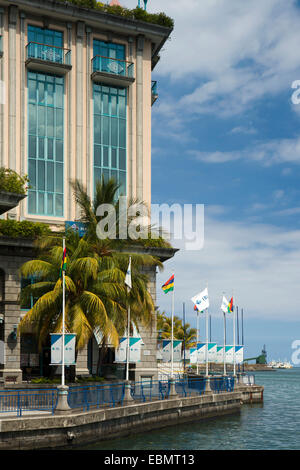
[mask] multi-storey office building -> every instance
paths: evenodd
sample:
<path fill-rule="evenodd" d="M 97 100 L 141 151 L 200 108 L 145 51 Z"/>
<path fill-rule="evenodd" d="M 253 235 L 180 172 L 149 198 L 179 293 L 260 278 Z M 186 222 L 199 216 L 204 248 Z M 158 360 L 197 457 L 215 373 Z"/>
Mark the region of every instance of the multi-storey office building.
<path fill-rule="evenodd" d="M 104 174 L 105 178 L 113 177 L 120 183 L 122 194 L 151 203 L 151 107 L 157 97 L 156 84 L 152 80 L 152 72 L 159 58 L 159 52 L 171 33 L 171 28 L 106 13 L 94 9 L 81 7 L 71 3 L 52 0 L 19 0 L 12 2 L 0 0 L 0 78 L 2 85 L 2 103 L 0 107 L 0 165 L 15 170 L 20 174 L 28 174 L 30 181 L 28 196 L 15 208 L 9 211 L 6 216 L 13 219 L 46 222 L 54 228 L 76 219 L 77 213 L 69 180 L 79 179 L 85 186 L 92 197 L 96 181 Z M 18 301 L 20 282 L 17 271 L 21 264 L 32 256 L 32 245 L 30 241 L 8 240 L 2 237 L 0 241 L 1 290 L 0 297 L 0 332 L 4 346 L 2 361 L 2 375 L 21 377 L 24 366 L 38 366 L 42 369 L 45 359 L 36 355 L 30 338 L 11 341 L 11 336 L 22 314 Z M 148 371 L 152 377 L 156 366 L 156 332 L 143 336 L 145 357 L 139 365 L 141 371 Z M 94 346 L 90 344 L 90 349 L 82 350 L 77 359 L 77 373 L 90 373 Z M 164 260 L 173 255 L 173 251 L 162 250 L 158 255 Z M 155 298 L 155 271 L 150 274 L 152 294 Z M 50 355 L 46 349 L 43 356 Z"/>

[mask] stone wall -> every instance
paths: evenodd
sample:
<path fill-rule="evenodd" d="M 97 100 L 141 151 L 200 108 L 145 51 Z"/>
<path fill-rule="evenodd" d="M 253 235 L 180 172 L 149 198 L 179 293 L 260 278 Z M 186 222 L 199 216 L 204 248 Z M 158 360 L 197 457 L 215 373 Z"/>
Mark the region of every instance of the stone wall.
<path fill-rule="evenodd" d="M 1 312 L 4 316 L 2 330 L 3 338 L 5 345 L 5 364 L 0 365 L 0 370 L 5 381 L 6 380 L 10 380 L 14 377 L 17 382 L 22 381 L 22 372 L 20 366 L 20 336 L 14 339 L 12 334 L 19 323 L 21 314 L 19 302 L 20 288 L 20 281 L 19 270 L 23 263 L 31 259 L 26 257 L 13 255 L 6 255 L 0 254 L 0 267 L 4 274 L 4 286 L 1 303 Z"/>
<path fill-rule="evenodd" d="M 191 421 L 195 422 L 202 419 L 220 416 L 232 413 L 239 413 L 241 408 L 241 395 L 238 391 L 216 395 L 211 394 L 185 398 L 178 398 L 147 403 L 136 404 L 117 408 L 110 408 L 81 413 L 74 413 L 70 415 L 54 416 L 42 416 L 0 420 L 0 450 L 11 450 L 16 449 L 20 450 L 62 447 L 80 445 L 126 435 L 139 431 L 143 432 L 154 429 L 160 429 L 171 425 L 175 426 L 180 423 Z"/>

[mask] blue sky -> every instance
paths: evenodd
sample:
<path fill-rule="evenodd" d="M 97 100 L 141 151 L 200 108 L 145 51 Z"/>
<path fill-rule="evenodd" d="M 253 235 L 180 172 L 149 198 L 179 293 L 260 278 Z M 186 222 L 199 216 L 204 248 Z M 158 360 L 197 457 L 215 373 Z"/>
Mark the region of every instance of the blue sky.
<path fill-rule="evenodd" d="M 153 73 L 153 78 L 158 80 L 159 100 L 153 107 L 152 164 L 152 203 L 205 204 L 205 242 L 202 250 L 187 253 L 179 242 L 180 252 L 165 265 L 165 271 L 158 276 L 157 305 L 170 314 L 171 299 L 160 291 L 159 286 L 175 272 L 176 300 L 176 314 L 182 315 L 182 303 L 186 302 L 187 320 L 195 326 L 195 320 L 190 299 L 208 284 L 213 328 L 213 340 L 222 342 L 222 319 L 220 308 L 223 291 L 227 297 L 234 295 L 236 304 L 245 309 L 246 354 L 250 357 L 259 353 L 264 343 L 267 347 L 269 359 L 291 358 L 291 341 L 300 338 L 300 107 L 292 103 L 292 83 L 300 78 L 300 2 L 292 0 L 249 0 L 245 3 L 238 0 L 163 0 L 163 10 L 175 19 L 174 32 L 162 51 L 161 60 Z M 148 10 L 157 12 L 162 10 L 162 1 L 148 0 Z M 137 2 L 133 0 L 126 0 L 126 6 L 133 7 Z M 232 322 L 228 319 L 229 336 Z"/>

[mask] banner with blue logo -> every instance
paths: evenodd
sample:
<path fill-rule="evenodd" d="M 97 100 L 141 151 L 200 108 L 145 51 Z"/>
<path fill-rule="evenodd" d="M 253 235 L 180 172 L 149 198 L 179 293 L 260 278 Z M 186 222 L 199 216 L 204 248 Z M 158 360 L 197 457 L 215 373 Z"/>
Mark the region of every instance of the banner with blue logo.
<path fill-rule="evenodd" d="M 65 337 L 64 360 L 64 364 L 67 366 L 76 364 L 75 359 L 75 354 L 76 334 L 71 334 L 67 333 L 63 336 Z M 62 334 L 51 334 L 51 365 L 62 365 Z"/>
<path fill-rule="evenodd" d="M 182 341 L 177 340 L 173 340 L 173 362 L 181 362 L 182 356 Z M 171 362 L 172 359 L 171 354 L 171 345 L 172 341 L 170 340 L 163 340 L 163 345 L 162 354 L 163 362 Z"/>
<path fill-rule="evenodd" d="M 141 348 L 143 341 L 141 337 L 129 337 L 129 362 L 134 363 L 141 362 Z M 119 347 L 115 351 L 115 363 L 127 363 L 127 350 L 128 340 L 126 336 L 120 339 Z"/>

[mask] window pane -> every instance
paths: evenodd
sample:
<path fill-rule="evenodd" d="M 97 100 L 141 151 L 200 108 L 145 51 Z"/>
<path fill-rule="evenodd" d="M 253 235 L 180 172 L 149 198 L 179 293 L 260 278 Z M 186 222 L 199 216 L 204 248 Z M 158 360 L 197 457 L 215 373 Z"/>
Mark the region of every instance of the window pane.
<path fill-rule="evenodd" d="M 104 116 L 102 118 L 102 144 L 107 145 L 109 145 L 109 118 Z"/>
<path fill-rule="evenodd" d="M 45 213 L 45 209 L 44 205 L 45 197 L 44 199 L 45 194 L 40 192 L 38 194 L 38 213 L 42 215 L 46 214 Z"/>
<path fill-rule="evenodd" d="M 56 140 L 56 161 L 63 161 L 63 143 L 64 142 Z"/>
<path fill-rule="evenodd" d="M 126 150 L 122 149 L 120 149 L 119 152 L 119 169 L 124 170 L 126 170 Z"/>
<path fill-rule="evenodd" d="M 119 122 L 119 146 L 125 148 L 126 146 L 126 121 L 122 119 Z"/>
<path fill-rule="evenodd" d="M 52 192 L 54 192 L 54 163 L 52 162 L 47 162 L 47 191 Z"/>
<path fill-rule="evenodd" d="M 47 159 L 52 160 L 53 160 L 54 156 L 53 139 L 48 139 L 48 144 L 47 155 Z"/>
<path fill-rule="evenodd" d="M 38 174 L 37 185 L 39 190 L 45 190 L 45 162 L 40 160 L 38 162 Z"/>
<path fill-rule="evenodd" d="M 34 136 L 29 136 L 29 157 L 32 158 L 36 158 L 36 137 Z"/>
<path fill-rule="evenodd" d="M 118 145 L 118 119 L 116 118 L 111 118 L 111 145 L 115 147 L 119 146 Z"/>
<path fill-rule="evenodd" d="M 56 186 L 55 188 L 56 192 L 61 193 L 63 192 L 63 168 L 62 164 L 56 163 Z"/>
<path fill-rule="evenodd" d="M 55 215 L 58 216 L 58 217 L 63 216 L 63 199 L 62 195 L 56 195 L 55 200 Z"/>
<path fill-rule="evenodd" d="M 35 189 L 36 185 L 36 160 L 29 159 L 28 174 L 28 175 L 30 182 L 31 189 Z"/>
<path fill-rule="evenodd" d="M 37 213 L 36 200 L 36 196 L 35 192 L 31 191 L 29 191 L 28 198 L 28 209 L 30 214 L 35 214 Z"/>

